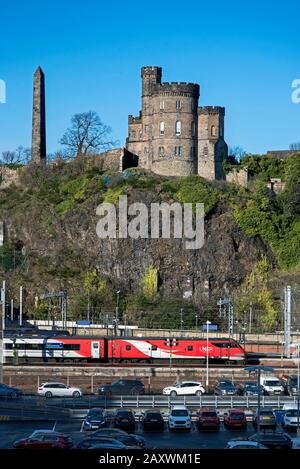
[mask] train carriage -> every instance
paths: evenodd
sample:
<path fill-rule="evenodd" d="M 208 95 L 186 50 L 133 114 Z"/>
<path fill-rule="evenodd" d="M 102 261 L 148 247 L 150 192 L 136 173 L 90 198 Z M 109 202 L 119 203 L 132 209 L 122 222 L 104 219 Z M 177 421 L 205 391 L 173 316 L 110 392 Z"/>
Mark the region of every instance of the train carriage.
<path fill-rule="evenodd" d="M 83 336 L 57 337 L 53 338 L 37 336 L 22 337 L 4 338 L 4 354 L 6 362 L 12 362 L 16 359 L 20 362 L 52 361 L 63 362 L 67 361 L 82 362 L 115 363 L 163 363 L 171 360 L 175 362 L 199 364 L 206 362 L 207 352 L 207 340 L 200 338 L 176 338 L 118 337 L 114 338 L 108 337 L 87 337 Z M 235 340 L 228 338 L 210 338 L 208 342 L 208 356 L 210 361 L 216 361 L 224 363 L 241 363 L 245 361 L 245 351 Z"/>

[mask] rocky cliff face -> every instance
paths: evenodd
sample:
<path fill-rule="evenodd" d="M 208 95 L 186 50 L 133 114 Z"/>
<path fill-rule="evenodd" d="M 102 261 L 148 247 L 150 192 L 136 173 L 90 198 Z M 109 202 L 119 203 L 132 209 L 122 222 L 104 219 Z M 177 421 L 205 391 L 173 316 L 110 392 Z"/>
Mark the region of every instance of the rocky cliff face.
<path fill-rule="evenodd" d="M 230 295 L 238 287 L 260 258 L 266 254 L 272 263 L 272 256 L 260 238 L 248 238 L 235 223 L 229 209 L 225 207 L 218 207 L 205 221 L 205 245 L 199 250 L 187 250 L 181 239 L 128 239 L 120 240 L 98 239 L 96 231 L 95 201 L 90 201 L 87 205 L 67 212 L 63 217 L 59 217 L 45 207 L 37 206 L 29 212 L 25 210 L 16 217 L 7 218 L 6 221 L 10 237 L 21 240 L 24 246 L 25 258 L 21 270 L 10 271 L 11 279 L 15 275 L 22 276 L 32 297 L 38 293 L 48 290 L 65 288 L 71 294 L 82 287 L 82 274 L 95 267 L 115 288 L 121 288 L 123 292 L 136 293 L 141 290 L 141 280 L 148 266 L 153 265 L 158 269 L 159 291 L 164 298 L 181 298 L 193 301 L 200 307 L 210 300 Z M 149 203 L 157 198 L 156 191 L 139 192 L 133 190 L 130 194 L 130 200 Z"/>

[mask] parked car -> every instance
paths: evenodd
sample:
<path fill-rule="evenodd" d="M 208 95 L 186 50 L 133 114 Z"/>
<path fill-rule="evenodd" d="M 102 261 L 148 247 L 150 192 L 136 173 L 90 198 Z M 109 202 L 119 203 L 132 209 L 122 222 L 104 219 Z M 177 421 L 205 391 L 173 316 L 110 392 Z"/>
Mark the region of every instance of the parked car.
<path fill-rule="evenodd" d="M 259 387 L 257 383 L 258 382 L 252 381 L 248 381 L 250 382 L 246 382 L 238 387 L 238 394 L 241 395 L 250 396 L 254 396 L 258 395 Z M 264 390 L 262 386 L 260 386 L 261 395 L 265 394 L 264 393 Z"/>
<path fill-rule="evenodd" d="M 225 448 L 226 449 L 269 449 L 264 445 L 256 441 L 250 441 L 246 439 L 233 439 L 228 442 Z"/>
<path fill-rule="evenodd" d="M 17 388 L 12 387 L 5 384 L 0 384 L 0 398 L 8 398 L 15 399 L 24 395 L 23 391 Z"/>
<path fill-rule="evenodd" d="M 137 447 L 143 448 L 145 445 L 145 440 L 142 436 L 138 435 L 130 434 L 120 429 L 114 428 L 105 428 L 97 430 L 89 435 L 91 437 L 106 437 L 115 439 L 125 444 L 129 447 L 134 447 L 139 446 Z"/>
<path fill-rule="evenodd" d="M 89 410 L 85 419 L 83 423 L 83 430 L 88 430 L 86 431 L 98 429 L 106 426 L 107 424 L 107 418 L 102 408 L 94 408 Z"/>
<path fill-rule="evenodd" d="M 266 395 L 283 395 L 284 393 L 284 388 L 279 378 L 272 376 L 268 376 L 270 377 L 261 377 L 260 382 L 263 388 Z"/>
<path fill-rule="evenodd" d="M 82 391 L 80 388 L 67 386 L 66 384 L 60 383 L 43 383 L 39 386 L 38 390 L 38 394 L 47 398 L 56 397 L 69 397 L 78 398 L 82 396 Z"/>
<path fill-rule="evenodd" d="M 181 429 L 189 431 L 191 430 L 191 418 L 190 414 L 188 410 L 185 406 L 181 405 L 174 405 L 171 409 L 168 420 L 168 426 L 170 431 L 178 429 Z"/>
<path fill-rule="evenodd" d="M 298 382 L 297 375 L 283 375 L 281 379 L 282 384 L 284 388 L 285 394 L 290 395 L 292 396 L 297 395 L 298 389 Z"/>
<path fill-rule="evenodd" d="M 219 396 L 230 395 L 236 395 L 237 393 L 237 389 L 233 382 L 228 380 L 220 380 L 217 384 L 214 391 L 215 395 L 221 395 Z"/>
<path fill-rule="evenodd" d="M 124 409 L 120 409 L 118 410 L 117 410 L 113 419 L 113 421 L 114 427 L 128 431 L 135 431 L 135 418 L 133 412 L 130 410 Z"/>
<path fill-rule="evenodd" d="M 73 442 L 71 438 L 61 433 L 50 430 L 35 430 L 29 437 L 21 439 L 13 443 L 13 448 L 18 449 L 69 449 L 73 447 Z"/>
<path fill-rule="evenodd" d="M 122 450 L 127 449 L 126 444 L 125 446 L 122 442 L 112 438 L 104 437 L 101 437 L 97 438 L 86 438 L 82 440 L 77 444 L 76 448 L 79 449 L 111 449 Z"/>
<path fill-rule="evenodd" d="M 283 416 L 282 427 L 287 430 L 296 430 L 298 425 L 298 410 L 297 406 L 294 405 L 296 404 L 291 404 L 287 405 L 284 405 L 283 408 L 284 412 L 285 412 Z"/>
<path fill-rule="evenodd" d="M 199 431 L 204 430 L 212 430 L 219 431 L 220 427 L 220 419 L 216 411 L 215 410 L 205 409 L 201 409 L 198 413 L 198 417 L 197 422 L 196 424 Z"/>
<path fill-rule="evenodd" d="M 143 415 L 142 420 L 143 430 L 146 431 L 164 431 L 164 420 L 160 410 L 152 409 L 151 410 L 147 410 Z"/>
<path fill-rule="evenodd" d="M 260 429 L 276 429 L 277 424 L 276 419 L 276 417 L 272 409 L 264 408 L 260 410 L 260 417 L 259 421 L 260 425 Z M 256 430 L 258 427 L 258 413 L 257 410 L 254 416 L 253 425 Z"/>
<path fill-rule="evenodd" d="M 179 395 L 197 395 L 199 396 L 205 393 L 205 390 L 201 382 L 183 381 L 185 382 L 175 384 L 171 386 L 165 387 L 163 390 L 163 394 L 166 395 L 176 396 Z"/>
<path fill-rule="evenodd" d="M 245 413 L 243 410 L 233 409 L 231 409 L 228 414 L 224 416 L 224 424 L 225 428 L 230 429 L 246 429 L 247 427 L 247 421 Z"/>
<path fill-rule="evenodd" d="M 98 388 L 98 395 L 104 395 L 108 396 L 113 395 L 137 395 L 145 393 L 145 389 L 144 385 L 141 380 L 125 379 L 119 379 L 114 381 L 110 384 L 103 385 Z"/>
<path fill-rule="evenodd" d="M 268 448 L 271 449 L 292 449 L 293 443 L 291 437 L 286 433 L 278 431 L 264 430 L 258 435 L 257 433 L 253 435 L 248 438 L 249 441 L 258 441 Z"/>

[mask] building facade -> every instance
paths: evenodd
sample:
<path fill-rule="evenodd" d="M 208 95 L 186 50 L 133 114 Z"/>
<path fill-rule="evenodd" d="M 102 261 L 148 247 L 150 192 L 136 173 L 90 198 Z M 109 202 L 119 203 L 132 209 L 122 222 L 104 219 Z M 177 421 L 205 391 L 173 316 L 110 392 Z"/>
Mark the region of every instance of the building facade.
<path fill-rule="evenodd" d="M 158 67 L 148 67 L 142 67 L 141 73 L 142 83 L 142 109 L 137 117 L 128 116 L 128 137 L 126 141 L 126 148 L 135 155 L 139 156 L 139 166 L 159 174 L 169 176 L 185 176 L 193 174 L 197 174 L 207 179 L 225 179 L 223 168 L 223 160 L 227 158 L 228 150 L 224 138 L 224 123 L 225 109 L 221 107 L 210 106 L 198 107 L 200 89 L 198 84 L 181 82 L 162 83 L 162 69 Z"/>

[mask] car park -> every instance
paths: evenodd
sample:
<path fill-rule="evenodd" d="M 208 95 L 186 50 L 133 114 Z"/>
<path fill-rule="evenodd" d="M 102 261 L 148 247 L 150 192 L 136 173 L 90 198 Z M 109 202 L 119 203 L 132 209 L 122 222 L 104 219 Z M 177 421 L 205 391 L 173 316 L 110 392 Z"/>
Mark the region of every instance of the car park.
<path fill-rule="evenodd" d="M 218 381 L 217 385 L 216 385 L 214 393 L 215 395 L 224 396 L 233 395 L 237 395 L 237 389 L 233 382 L 229 380 L 225 380 L 221 379 L 223 380 Z"/>
<path fill-rule="evenodd" d="M 1 385 L 0 383 L 0 398 L 8 398 L 15 399 L 24 395 L 23 391 L 17 388 L 12 387 L 2 383 Z"/>
<path fill-rule="evenodd" d="M 174 384 L 174 385 L 166 387 L 163 390 L 163 394 L 166 395 L 176 396 L 179 395 L 197 395 L 199 396 L 205 393 L 205 390 L 201 382 L 189 381 L 182 381 L 184 382 Z"/>
<path fill-rule="evenodd" d="M 219 431 L 220 427 L 220 419 L 216 411 L 212 409 L 201 409 L 197 414 L 197 420 L 196 424 L 199 431 L 208 430 L 210 430 Z"/>
<path fill-rule="evenodd" d="M 266 446 L 261 443 L 257 441 L 250 441 L 246 439 L 233 439 L 228 442 L 225 448 L 226 449 L 238 449 L 236 450 L 245 449 L 268 449 Z"/>
<path fill-rule="evenodd" d="M 231 409 L 228 414 L 225 414 L 224 419 L 224 424 L 225 428 L 230 429 L 246 429 L 247 427 L 247 421 L 245 413 L 243 410 L 235 409 Z"/>
<path fill-rule="evenodd" d="M 112 395 L 137 395 L 145 393 L 145 389 L 144 385 L 141 380 L 129 379 L 118 379 L 109 384 L 103 385 L 98 388 L 98 394 L 101 395 L 111 396 Z"/>
<path fill-rule="evenodd" d="M 277 377 L 273 376 L 268 376 L 270 377 L 261 377 L 260 382 L 266 395 L 283 395 L 285 391 L 281 381 Z"/>
<path fill-rule="evenodd" d="M 18 449 L 69 449 L 73 447 L 73 443 L 72 439 L 68 436 L 61 433 L 50 430 L 35 430 L 29 437 L 21 439 L 13 443 L 13 448 Z"/>
<path fill-rule="evenodd" d="M 103 437 L 112 438 L 120 441 L 128 447 L 136 447 L 143 448 L 145 445 L 145 440 L 142 436 L 138 435 L 130 434 L 122 430 L 114 428 L 106 428 L 104 429 L 100 429 L 96 431 L 89 435 L 89 437 L 96 438 Z"/>
<path fill-rule="evenodd" d="M 164 419 L 160 411 L 156 409 L 153 409 L 145 411 L 142 417 L 142 423 L 143 429 L 145 432 L 150 431 L 163 431 L 164 429 Z"/>
<path fill-rule="evenodd" d="M 287 404 L 289 405 L 284 405 L 283 408 L 284 413 L 282 423 L 282 427 L 287 430 L 296 430 L 298 426 L 298 407 L 293 404 Z M 299 416 L 299 423 L 300 421 L 300 414 Z"/>
<path fill-rule="evenodd" d="M 275 430 L 265 430 L 259 433 L 261 434 L 256 433 L 248 438 L 249 441 L 258 441 L 268 448 L 271 449 L 292 449 L 293 443 L 291 437 L 286 433 Z"/>
<path fill-rule="evenodd" d="M 135 431 L 135 418 L 133 412 L 130 410 L 124 409 L 120 409 L 116 411 L 116 412 L 113 419 L 113 424 L 115 428 L 122 429 L 128 431 Z"/>
<path fill-rule="evenodd" d="M 83 423 L 83 430 L 90 431 L 98 429 L 106 426 L 107 424 L 107 418 L 103 409 L 99 408 L 94 408 L 89 410 L 85 419 Z"/>
<path fill-rule="evenodd" d="M 238 393 L 239 395 L 252 396 L 257 396 L 258 394 L 259 388 L 257 382 L 253 381 L 248 381 L 238 387 Z M 263 387 L 261 385 L 260 387 L 261 395 L 265 394 L 264 393 Z"/>
<path fill-rule="evenodd" d="M 80 388 L 68 386 L 66 384 L 60 383 L 53 383 L 47 382 L 49 383 L 42 383 L 38 388 L 38 395 L 43 396 L 47 398 L 56 397 L 67 397 L 78 398 L 82 396 L 82 391 Z"/>
<path fill-rule="evenodd" d="M 260 429 L 276 429 L 277 424 L 276 419 L 276 417 L 273 411 L 269 408 L 263 408 L 261 409 L 260 410 L 260 417 L 259 419 Z M 258 427 L 258 412 L 256 411 L 254 415 L 253 424 L 254 428 L 257 429 Z"/>
<path fill-rule="evenodd" d="M 84 449 L 82 450 L 91 449 L 111 449 L 122 450 L 127 449 L 126 444 L 125 446 L 122 442 L 112 438 L 104 437 L 101 437 L 97 438 L 86 438 L 82 440 L 77 444 L 76 449 Z"/>
<path fill-rule="evenodd" d="M 284 388 L 285 394 L 288 395 L 292 396 L 297 395 L 298 391 L 298 380 L 297 375 L 284 375 L 281 377 L 281 381 Z"/>
<path fill-rule="evenodd" d="M 168 426 L 170 431 L 182 429 L 183 430 L 191 431 L 191 418 L 190 413 L 186 407 L 182 405 L 174 405 L 171 409 L 168 420 Z"/>

